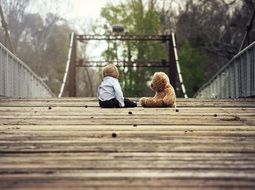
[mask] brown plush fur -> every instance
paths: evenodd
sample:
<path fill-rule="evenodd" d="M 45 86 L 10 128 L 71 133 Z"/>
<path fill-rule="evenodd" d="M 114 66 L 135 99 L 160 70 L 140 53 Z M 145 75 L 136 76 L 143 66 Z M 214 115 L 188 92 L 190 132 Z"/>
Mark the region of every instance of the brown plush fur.
<path fill-rule="evenodd" d="M 163 72 L 156 72 L 153 76 L 151 84 L 151 89 L 156 93 L 154 97 L 143 97 L 139 100 L 140 104 L 144 107 L 176 107 L 176 97 L 174 89 L 171 85 L 168 76 Z"/>

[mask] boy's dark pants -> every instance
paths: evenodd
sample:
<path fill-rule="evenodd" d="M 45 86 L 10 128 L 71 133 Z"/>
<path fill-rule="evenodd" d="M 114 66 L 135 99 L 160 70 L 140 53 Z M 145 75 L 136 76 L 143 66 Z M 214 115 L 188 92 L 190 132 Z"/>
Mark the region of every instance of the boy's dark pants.
<path fill-rule="evenodd" d="M 120 108 L 120 106 L 118 100 L 115 98 L 107 101 L 103 101 L 99 100 L 99 104 L 101 108 Z M 125 98 L 124 101 L 125 106 L 123 107 L 137 107 L 137 104 L 136 103 L 129 100 L 130 99 Z"/>

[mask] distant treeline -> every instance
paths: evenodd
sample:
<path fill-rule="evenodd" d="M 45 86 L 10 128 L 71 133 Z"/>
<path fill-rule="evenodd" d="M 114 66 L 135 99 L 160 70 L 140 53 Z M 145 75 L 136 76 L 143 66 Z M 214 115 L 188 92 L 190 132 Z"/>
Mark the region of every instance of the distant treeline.
<path fill-rule="evenodd" d="M 212 1 L 204 0 L 188 0 L 184 1 L 174 0 L 126 0 L 119 4 L 107 4 L 101 11 L 102 20 L 80 28 L 93 28 L 90 32 L 84 29 L 84 33 L 92 33 L 109 34 L 112 30 L 112 24 L 121 24 L 125 27 L 125 32 L 131 34 L 163 34 L 171 32 L 176 33 L 179 58 L 184 81 L 188 95 L 191 97 L 199 88 L 204 83 L 220 68 L 238 52 L 248 24 L 252 15 L 255 1 L 251 0 L 242 1 L 234 0 L 230 1 L 224 0 L 216 0 Z M 1 4 L 7 21 L 13 48 L 15 53 L 37 73 L 49 86 L 58 95 L 63 76 L 68 52 L 70 33 L 76 31 L 71 23 L 57 14 L 49 12 L 46 16 L 39 13 L 30 13 L 27 8 L 35 1 L 29 0 L 6 0 Z M 127 42 L 109 41 L 107 44 L 107 50 L 101 53 L 105 60 L 113 61 L 126 60 L 124 61 L 158 60 L 167 59 L 166 49 L 163 43 L 149 42 Z M 147 85 L 153 72 L 163 69 L 162 68 L 124 67 L 120 68 L 121 76 L 120 80 L 124 91 L 125 96 L 145 96 L 151 93 Z M 100 75 L 97 69 L 87 68 L 77 68 L 77 91 L 79 96 L 96 96 L 97 85 L 100 80 Z M 78 55 L 87 61 L 89 56 L 85 54 L 87 44 L 83 44 L 78 50 Z M 1 28 L 0 39 L 3 44 L 5 39 L 3 26 Z M 254 30 L 250 31 L 250 41 L 254 40 Z M 182 96 L 181 90 L 177 90 L 178 97 Z M 59 0 L 53 3 L 61 3 Z M 162 70 L 167 72 L 167 68 Z"/>

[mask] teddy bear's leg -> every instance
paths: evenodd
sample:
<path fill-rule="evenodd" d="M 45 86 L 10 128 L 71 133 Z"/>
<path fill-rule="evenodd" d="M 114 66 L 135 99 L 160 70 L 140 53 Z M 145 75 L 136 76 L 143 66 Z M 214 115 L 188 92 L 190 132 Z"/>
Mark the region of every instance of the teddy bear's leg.
<path fill-rule="evenodd" d="M 165 106 L 164 101 L 163 103 L 163 99 L 159 100 L 152 97 L 149 97 L 147 98 L 144 97 L 139 100 L 139 101 L 141 105 L 141 106 L 146 107 L 161 107 Z"/>
<path fill-rule="evenodd" d="M 170 96 L 167 96 L 163 98 L 163 101 L 166 106 L 171 107 L 176 107 L 176 102 L 175 98 Z"/>
<path fill-rule="evenodd" d="M 163 99 L 148 98 L 147 100 L 146 98 L 146 107 L 163 107 L 164 105 Z"/>

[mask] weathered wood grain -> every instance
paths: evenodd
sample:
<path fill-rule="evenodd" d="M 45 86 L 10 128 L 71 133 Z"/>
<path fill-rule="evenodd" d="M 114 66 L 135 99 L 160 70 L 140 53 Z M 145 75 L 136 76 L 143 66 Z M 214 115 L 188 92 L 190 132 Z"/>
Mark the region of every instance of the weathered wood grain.
<path fill-rule="evenodd" d="M 47 107 L 51 106 L 58 107 L 98 107 L 98 100 L 95 98 L 47 98 L 49 99 L 43 98 L 32 98 L 34 99 L 26 98 L 1 98 L 0 101 L 0 107 L 4 106 L 5 107 L 19 106 L 24 107 Z M 195 98 L 185 99 L 181 98 L 177 99 L 177 107 L 212 107 L 216 106 L 225 107 L 255 107 L 255 104 L 254 99 L 193 99 Z M 130 98 L 131 100 L 136 101 L 138 102 L 139 98 Z"/>
<path fill-rule="evenodd" d="M 120 189 L 198 189 L 255 189 L 255 99 L 177 99 L 178 108 L 152 108 L 104 109 L 98 108 L 97 98 L 0 98 L 0 189 L 101 189 L 115 190 Z"/>

